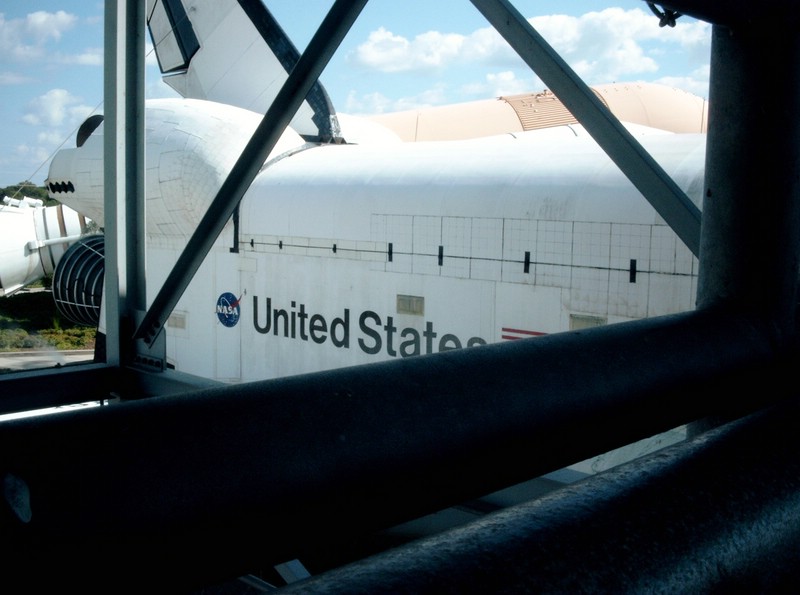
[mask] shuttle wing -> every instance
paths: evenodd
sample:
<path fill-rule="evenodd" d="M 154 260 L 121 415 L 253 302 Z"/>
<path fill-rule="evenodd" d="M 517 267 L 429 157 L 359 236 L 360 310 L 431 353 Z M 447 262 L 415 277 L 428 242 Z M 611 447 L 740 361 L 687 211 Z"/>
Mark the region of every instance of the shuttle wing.
<path fill-rule="evenodd" d="M 209 3 L 198 0 L 148 0 L 147 21 L 164 81 L 185 98 L 208 100 L 244 108 L 263 114 L 271 104 L 299 58 L 299 52 L 269 11 L 260 0 L 217 0 Z M 307 140 L 327 142 L 339 138 L 339 124 L 328 96 L 321 84 L 317 81 L 291 123 L 291 127 Z"/>

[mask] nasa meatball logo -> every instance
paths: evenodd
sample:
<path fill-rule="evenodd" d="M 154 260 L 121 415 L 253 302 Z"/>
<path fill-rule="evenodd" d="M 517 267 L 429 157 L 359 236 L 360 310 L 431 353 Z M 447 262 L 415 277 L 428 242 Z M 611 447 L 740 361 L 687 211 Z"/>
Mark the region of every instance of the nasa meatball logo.
<path fill-rule="evenodd" d="M 225 292 L 220 295 L 216 304 L 216 313 L 220 323 L 229 328 L 235 327 L 240 318 L 241 311 L 240 306 L 241 297 L 237 298 L 233 293 Z"/>

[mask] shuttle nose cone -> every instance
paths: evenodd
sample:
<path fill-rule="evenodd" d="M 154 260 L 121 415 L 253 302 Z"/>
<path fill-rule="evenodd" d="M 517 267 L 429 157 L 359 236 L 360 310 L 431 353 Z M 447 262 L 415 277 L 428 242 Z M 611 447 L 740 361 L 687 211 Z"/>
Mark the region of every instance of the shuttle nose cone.
<path fill-rule="evenodd" d="M 77 149 L 64 149 L 56 153 L 51 163 L 45 184 L 50 197 L 70 207 L 83 215 L 92 219 L 102 226 L 103 222 L 103 181 L 102 142 L 96 147 L 87 143 L 84 147 Z"/>
<path fill-rule="evenodd" d="M 50 197 L 57 200 L 61 200 L 64 193 L 75 193 L 75 184 L 71 179 L 73 168 L 74 156 L 75 150 L 70 149 L 66 149 L 57 152 L 53 158 L 50 166 L 47 180 L 45 182 Z"/>

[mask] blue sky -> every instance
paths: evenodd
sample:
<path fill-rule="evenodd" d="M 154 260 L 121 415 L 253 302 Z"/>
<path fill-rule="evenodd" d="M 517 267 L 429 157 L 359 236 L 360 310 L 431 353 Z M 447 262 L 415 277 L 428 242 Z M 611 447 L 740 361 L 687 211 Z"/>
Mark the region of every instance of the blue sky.
<path fill-rule="evenodd" d="M 542 83 L 498 37 L 468 0 L 371 0 L 321 78 L 338 111 L 355 114 L 377 113 L 480 99 L 542 89 Z M 94 110 L 102 112 L 103 3 L 83 0 L 10 0 L 0 8 L 0 114 L 2 129 L 0 148 L 0 187 L 29 179 L 40 185 L 46 177 L 49 158 L 60 145 L 73 146 L 76 128 Z M 660 27 L 643 0 L 592 1 L 511 0 L 517 8 L 589 84 L 632 81 L 662 82 L 707 97 L 711 25 L 682 16 L 674 29 Z M 267 5 L 302 52 L 333 0 L 266 0 Z M 149 57 L 146 97 L 170 96 L 173 92 L 161 82 L 154 56 Z"/>

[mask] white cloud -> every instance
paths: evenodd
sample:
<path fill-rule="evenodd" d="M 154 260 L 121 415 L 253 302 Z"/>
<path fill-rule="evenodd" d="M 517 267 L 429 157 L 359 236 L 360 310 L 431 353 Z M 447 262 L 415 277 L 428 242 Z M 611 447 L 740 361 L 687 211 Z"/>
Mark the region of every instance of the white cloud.
<path fill-rule="evenodd" d="M 457 58 L 464 41 L 464 36 L 456 34 L 447 34 L 431 31 L 417 36 L 412 40 L 395 34 L 382 27 L 370 33 L 366 41 L 360 45 L 348 56 L 348 60 L 356 64 L 370 69 L 388 73 L 427 70 L 443 66 Z"/>
<path fill-rule="evenodd" d="M 29 179 L 46 169 L 47 164 L 55 151 L 73 136 L 78 127 L 93 110 L 91 106 L 85 105 L 82 99 L 63 89 L 53 89 L 30 101 L 22 118 L 22 122 L 30 127 L 23 136 L 32 141 L 18 144 L 14 147 L 13 156 L 7 160 L 7 176 L 12 169 L 22 173 L 17 176 L 21 179 Z"/>
<path fill-rule="evenodd" d="M 44 58 L 47 54 L 45 47 L 50 40 L 59 41 L 64 33 L 74 27 L 78 20 L 76 16 L 63 11 L 53 13 L 42 11 L 38 11 L 29 14 L 24 18 L 6 20 L 3 14 L 0 14 L 0 51 L 8 58 L 20 61 L 27 61 Z"/>
<path fill-rule="evenodd" d="M 606 82 L 653 74 L 660 70 L 659 59 L 677 48 L 691 53 L 700 49 L 698 60 L 706 59 L 710 40 L 710 25 L 700 22 L 682 21 L 673 29 L 661 28 L 653 15 L 640 9 L 610 8 L 576 17 L 561 14 L 531 18 L 532 25 L 589 83 Z M 363 68 L 383 72 L 422 72 L 453 66 L 487 66 L 507 69 L 520 68 L 523 62 L 492 27 L 479 29 L 467 35 L 430 31 L 409 39 L 381 27 L 369 35 L 366 41 L 348 55 L 348 61 Z"/>
<path fill-rule="evenodd" d="M 175 98 L 180 96 L 175 90 L 164 82 L 160 76 L 156 78 L 151 78 L 146 81 L 145 88 L 145 99 L 168 98 Z"/>
<path fill-rule="evenodd" d="M 13 85 L 17 85 L 26 83 L 30 81 L 30 77 L 18 73 L 10 72 L 0 72 L 0 86 Z"/>
<path fill-rule="evenodd" d="M 59 128 L 63 126 L 75 127 L 92 112 L 92 107 L 81 103 L 81 98 L 75 96 L 63 89 L 53 89 L 34 99 L 28 105 L 28 112 L 22 117 L 25 123 L 36 126 L 45 126 L 51 128 Z"/>
<path fill-rule="evenodd" d="M 655 82 L 681 89 L 707 99 L 709 91 L 710 65 L 705 65 L 690 73 L 688 76 L 668 76 L 662 77 L 654 81 Z"/>
<path fill-rule="evenodd" d="M 145 63 L 146 67 L 158 67 L 158 59 L 153 45 L 149 35 L 145 39 Z"/>
<path fill-rule="evenodd" d="M 6 20 L 0 12 L 0 61 L 24 63 L 47 60 L 55 63 L 94 66 L 103 66 L 103 48 L 91 47 L 75 54 L 67 54 L 52 50 L 52 42 L 59 42 L 65 34 L 75 28 L 78 22 L 78 17 L 64 11 L 52 12 L 39 11 L 28 14 L 25 18 Z"/>
<path fill-rule="evenodd" d="M 491 95 L 496 96 L 511 95 L 529 92 L 533 87 L 530 79 L 520 79 L 513 71 L 504 71 L 497 73 L 491 73 L 486 76 L 487 84 L 491 90 Z"/>
<path fill-rule="evenodd" d="M 464 85 L 460 89 L 460 94 L 467 97 L 472 96 L 483 99 L 490 97 L 497 97 L 524 93 L 543 88 L 544 86 L 540 79 L 531 73 L 527 76 L 520 76 L 512 70 L 499 71 L 486 74 L 483 81 L 474 81 Z"/>
<path fill-rule="evenodd" d="M 31 35 L 35 40 L 60 39 L 63 32 L 73 27 L 77 21 L 77 17 L 62 10 L 55 13 L 50 13 L 43 11 L 38 11 L 27 15 L 25 22 L 25 31 L 26 35 Z"/>
<path fill-rule="evenodd" d="M 395 102 L 393 109 L 400 110 L 417 109 L 417 108 L 434 106 L 445 102 L 446 98 L 446 90 L 444 85 L 439 84 L 431 88 L 427 89 L 416 95 L 402 98 Z"/>
<path fill-rule="evenodd" d="M 6 163 L 14 165 L 18 170 L 27 172 L 23 175 L 18 176 L 20 181 L 24 179 L 31 179 L 35 176 L 30 175 L 36 167 L 40 172 L 43 165 L 51 156 L 50 150 L 42 146 L 38 146 L 23 144 L 15 146 L 11 158 L 6 158 Z"/>
<path fill-rule="evenodd" d="M 561 15 L 537 17 L 530 21 L 573 68 L 580 75 L 588 82 L 611 81 L 629 78 L 630 76 L 656 72 L 659 67 L 657 62 L 646 53 L 643 43 L 655 39 L 662 39 L 664 32 L 652 15 L 638 9 L 626 10 L 619 8 L 609 8 L 599 12 L 591 12 L 578 17 L 569 17 Z"/>
<path fill-rule="evenodd" d="M 366 42 L 360 45 L 349 58 L 359 65 L 384 72 L 398 72 L 426 70 L 443 66 L 457 57 L 465 39 L 462 35 L 441 33 L 432 31 L 417 35 L 412 42 L 401 36 L 396 35 L 381 26 L 379 29 L 370 33 Z"/>
<path fill-rule="evenodd" d="M 347 113 L 356 115 L 367 114 L 377 114 L 391 111 L 392 100 L 378 92 L 369 93 L 359 96 L 356 91 L 350 91 L 346 99 L 343 111 Z"/>
<path fill-rule="evenodd" d="M 437 85 L 416 95 L 403 97 L 396 99 L 391 99 L 380 93 L 376 92 L 359 95 L 354 90 L 349 93 L 345 102 L 343 112 L 353 115 L 368 115 L 416 109 L 438 105 L 445 102 L 445 86 Z"/>
<path fill-rule="evenodd" d="M 63 143 L 64 139 L 63 134 L 56 129 L 46 129 L 39 132 L 36 137 L 37 141 L 40 145 L 51 146 L 57 146 Z"/>
<path fill-rule="evenodd" d="M 89 48 L 78 54 L 71 54 L 63 55 L 59 54 L 57 57 L 57 62 L 64 64 L 70 64 L 90 66 L 102 66 L 104 62 L 104 48 Z"/>

